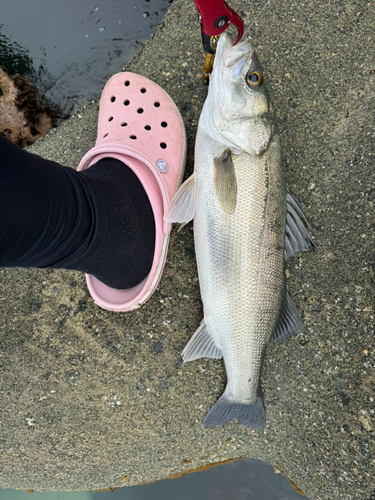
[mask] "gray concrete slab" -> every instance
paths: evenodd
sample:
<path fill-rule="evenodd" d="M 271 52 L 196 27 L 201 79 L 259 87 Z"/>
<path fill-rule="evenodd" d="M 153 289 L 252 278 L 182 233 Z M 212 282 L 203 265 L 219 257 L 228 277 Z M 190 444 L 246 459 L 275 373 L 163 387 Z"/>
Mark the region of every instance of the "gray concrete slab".
<path fill-rule="evenodd" d="M 302 203 L 317 236 L 318 250 L 288 264 L 289 288 L 301 312 L 306 329 L 304 335 L 267 350 L 263 382 L 268 422 L 263 432 L 248 430 L 234 422 L 224 427 L 203 431 L 200 423 L 225 386 L 225 373 L 222 361 L 200 360 L 182 366 L 180 352 L 202 319 L 191 226 L 172 234 L 167 266 L 158 289 L 145 306 L 131 314 L 117 314 L 98 309 L 87 292 L 83 276 L 79 272 L 31 270 L 1 270 L 0 321 L 0 426 L 0 487 L 42 490 L 79 490 L 126 486 L 152 481 L 234 457 L 257 457 L 277 467 L 312 499 L 374 499 L 375 408 L 374 289 L 374 85 L 375 71 L 373 33 L 375 11 L 372 1 L 319 1 L 311 2 L 270 2 L 251 29 L 277 114 L 288 182 Z M 155 80 L 172 96 L 184 116 L 188 137 L 187 176 L 192 172 L 195 129 L 206 91 L 200 82 L 203 58 L 194 4 L 187 0 L 175 0 L 161 27 L 126 68 Z M 94 101 L 31 148 L 36 153 L 74 168 L 95 141 L 98 104 Z M 251 24 L 266 3 L 237 0 L 229 2 Z"/>

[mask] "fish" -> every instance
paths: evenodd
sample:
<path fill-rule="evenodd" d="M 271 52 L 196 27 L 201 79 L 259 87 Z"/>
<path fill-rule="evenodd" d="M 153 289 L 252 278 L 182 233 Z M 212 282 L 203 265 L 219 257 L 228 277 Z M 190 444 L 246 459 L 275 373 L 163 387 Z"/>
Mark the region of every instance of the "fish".
<path fill-rule="evenodd" d="M 287 288 L 285 270 L 285 261 L 314 247 L 314 234 L 300 204 L 286 183 L 282 162 L 280 142 L 271 101 L 264 79 L 263 70 L 249 39 L 234 45 L 230 34 L 224 32 L 219 39 L 207 96 L 201 112 L 196 136 L 194 173 L 180 186 L 164 216 L 165 221 L 185 224 L 194 218 L 194 238 L 200 289 L 203 304 L 204 318 L 181 354 L 184 362 L 202 358 L 223 359 L 227 376 L 227 384 L 224 392 L 205 417 L 202 427 L 209 428 L 235 419 L 247 428 L 262 429 L 266 421 L 261 383 L 262 369 L 267 346 L 297 335 L 303 330 L 301 319 Z"/>

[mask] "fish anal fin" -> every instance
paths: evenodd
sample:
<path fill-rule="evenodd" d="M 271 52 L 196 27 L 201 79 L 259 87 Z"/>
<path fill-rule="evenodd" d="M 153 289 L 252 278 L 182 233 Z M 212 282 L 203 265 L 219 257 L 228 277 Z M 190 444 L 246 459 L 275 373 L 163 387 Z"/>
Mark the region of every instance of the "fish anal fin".
<path fill-rule="evenodd" d="M 297 308 L 295 304 L 291 298 L 287 290 L 286 291 L 284 301 L 281 310 L 278 322 L 276 326 L 275 330 L 268 343 L 269 346 L 277 342 L 281 342 L 286 339 L 293 337 L 297 335 L 303 331 L 303 325 L 298 312 Z"/>
<path fill-rule="evenodd" d="M 222 353 L 210 333 L 204 321 L 204 319 L 186 346 L 182 353 L 182 357 L 184 362 L 195 360 L 195 359 L 206 358 L 218 359 L 222 358 Z"/>
<path fill-rule="evenodd" d="M 300 204 L 292 192 L 287 183 L 286 190 L 287 194 L 286 199 L 286 213 L 285 248 L 284 254 L 286 260 L 296 256 L 295 253 L 308 251 L 316 246 L 312 238 L 315 234 L 307 220 L 303 210 Z"/>
<path fill-rule="evenodd" d="M 214 158 L 214 166 L 215 174 L 214 178 L 215 186 L 215 192 L 220 205 L 224 212 L 229 214 L 233 214 L 235 210 L 237 199 L 237 184 L 232 154 L 230 149 L 227 147 L 219 157 Z"/>
<path fill-rule="evenodd" d="M 182 223 L 184 225 L 193 219 L 195 215 L 196 195 L 194 172 L 180 187 L 173 197 L 169 206 L 164 215 L 164 221 L 171 223 L 176 222 Z"/>

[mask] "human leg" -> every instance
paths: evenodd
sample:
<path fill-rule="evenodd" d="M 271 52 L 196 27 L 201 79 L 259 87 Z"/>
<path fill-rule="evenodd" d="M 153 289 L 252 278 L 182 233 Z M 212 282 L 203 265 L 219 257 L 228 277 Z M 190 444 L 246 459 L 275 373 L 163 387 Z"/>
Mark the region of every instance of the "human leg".
<path fill-rule="evenodd" d="M 22 221 L 25 212 L 19 206 L 4 198 L 1 208 L 17 220 L 18 226 L 6 221 L 0 228 L 0 265 L 54 267 L 83 270 L 86 274 L 89 291 L 99 306 L 116 311 L 130 311 L 138 307 L 150 297 L 157 285 L 164 267 L 171 225 L 163 221 L 163 215 L 182 180 L 186 151 L 186 141 L 183 121 L 174 103 L 162 89 L 148 79 L 129 73 L 120 73 L 109 80 L 102 94 L 96 146 L 83 157 L 77 172 L 29 155 L 30 162 L 42 164 L 37 189 L 30 189 L 36 182 L 32 175 L 29 185 L 25 179 L 21 182 L 31 198 L 24 206 L 37 210 L 37 233 L 32 233 L 34 222 L 28 224 Z M 0 160 L 0 169 L 18 163 L 9 158 L 6 162 Z M 66 192 L 63 197 L 56 193 L 56 185 L 65 185 Z M 11 182 L 13 192 L 19 188 L 16 175 Z M 17 158 L 25 161 L 26 152 L 17 150 Z M 53 165 L 47 175 L 42 173 L 49 163 Z M 46 184 L 44 194 L 39 193 L 40 185 Z M 28 239 L 30 248 L 25 253 L 25 243 Z M 5 184 L 0 181 L 0 190 L 6 190 Z M 14 227 L 19 228 L 18 239 Z M 21 177 L 21 169 L 16 174 Z M 47 244 L 43 239 L 47 234 Z"/>
<path fill-rule="evenodd" d="M 22 150 L 5 139 L 0 137 L 0 256 L 0 267 L 27 267 L 75 269 L 91 274 L 108 286 L 118 289 L 125 289 L 133 287 L 142 281 L 150 271 L 153 258 L 155 239 L 155 229 L 153 213 L 145 191 L 133 171 L 121 162 L 110 158 L 104 159 L 81 173 Z"/>

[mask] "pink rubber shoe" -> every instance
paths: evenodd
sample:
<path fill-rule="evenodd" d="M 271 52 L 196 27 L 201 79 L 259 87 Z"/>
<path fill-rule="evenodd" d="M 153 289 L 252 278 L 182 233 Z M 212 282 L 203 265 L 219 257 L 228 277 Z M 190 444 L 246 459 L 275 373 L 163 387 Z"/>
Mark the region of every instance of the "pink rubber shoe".
<path fill-rule="evenodd" d="M 78 170 L 84 170 L 104 158 L 109 157 L 120 160 L 133 170 L 140 180 L 148 196 L 154 214 L 156 235 L 154 258 L 151 271 L 147 277 L 134 288 L 123 290 L 112 289 L 91 275 L 86 275 L 88 289 L 96 304 L 105 309 L 120 312 L 128 312 L 137 309 L 152 295 L 161 277 L 167 253 L 171 224 L 162 220 L 171 200 L 182 181 L 186 156 L 186 141 L 185 130 L 182 118 L 172 99 L 156 84 L 144 77 L 131 73 L 123 72 L 112 76 L 106 85 L 101 96 L 96 145 L 81 160 Z"/>

